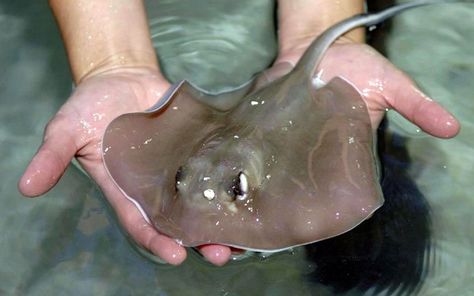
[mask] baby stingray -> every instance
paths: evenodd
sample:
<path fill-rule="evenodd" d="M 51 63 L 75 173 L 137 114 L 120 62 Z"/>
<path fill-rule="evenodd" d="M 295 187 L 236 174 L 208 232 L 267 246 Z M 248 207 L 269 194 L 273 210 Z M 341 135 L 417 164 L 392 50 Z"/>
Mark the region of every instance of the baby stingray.
<path fill-rule="evenodd" d="M 259 251 L 277 251 L 322 240 L 347 232 L 371 216 L 383 203 L 373 139 L 373 131 L 365 104 L 357 90 L 342 78 L 335 78 L 321 88 L 315 88 L 313 81 L 315 69 L 327 48 L 342 34 L 358 26 L 375 24 L 404 9 L 426 4 L 427 1 L 400 5 L 375 14 L 356 16 L 333 26 L 315 40 L 296 67 L 279 79 L 267 79 L 265 73 L 234 91 L 213 95 L 198 89 L 185 81 L 175 84 L 153 108 L 144 112 L 125 114 L 113 120 L 106 130 L 103 140 L 103 156 L 106 168 L 120 189 L 140 210 L 147 221 L 155 226 L 158 231 L 174 238 L 186 247 L 212 243 Z"/>

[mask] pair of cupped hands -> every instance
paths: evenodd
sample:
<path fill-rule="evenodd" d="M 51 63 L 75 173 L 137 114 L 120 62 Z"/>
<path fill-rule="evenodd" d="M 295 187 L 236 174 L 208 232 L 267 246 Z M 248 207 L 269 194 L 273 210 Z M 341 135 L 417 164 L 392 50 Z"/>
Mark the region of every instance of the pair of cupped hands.
<path fill-rule="evenodd" d="M 173 239 L 161 234 L 151 225 L 146 222 L 137 209 L 120 191 L 106 171 L 102 160 L 101 141 L 107 125 L 116 117 L 125 113 L 143 111 L 156 103 L 171 85 L 159 71 L 151 67 L 122 67 L 97 72 L 82 79 L 73 93 L 48 124 L 45 130 L 43 142 L 24 173 L 19 183 L 19 188 L 22 194 L 31 197 L 42 195 L 53 187 L 59 180 L 74 156 L 100 187 L 117 214 L 123 226 L 135 241 L 168 263 L 176 265 L 182 263 L 186 257 L 186 249 Z M 439 105 L 421 92 L 410 78 L 368 45 L 343 41 L 330 47 L 315 73 L 322 73 L 320 78 L 326 82 L 336 76 L 340 76 L 351 82 L 361 93 L 369 111 L 372 127 L 376 129 L 387 109 L 394 109 L 426 132 L 436 137 L 447 138 L 455 136 L 459 130 L 459 124 L 453 116 Z M 226 246 L 212 244 L 199 247 L 201 254 L 210 262 L 216 265 L 223 265 L 230 259 L 231 249 Z M 273 67 L 267 70 L 267 76 L 275 79 L 284 63 L 295 65 L 303 53 L 307 45 L 303 45 L 285 53 L 280 53 Z"/>

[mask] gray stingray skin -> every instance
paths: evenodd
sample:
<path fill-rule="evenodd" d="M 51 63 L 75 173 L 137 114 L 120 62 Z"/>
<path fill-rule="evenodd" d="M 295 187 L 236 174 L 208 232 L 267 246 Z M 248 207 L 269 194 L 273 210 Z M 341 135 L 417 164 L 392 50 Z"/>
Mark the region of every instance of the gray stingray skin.
<path fill-rule="evenodd" d="M 329 238 L 350 230 L 371 216 L 383 203 L 373 139 L 373 133 L 366 107 L 358 91 L 342 78 L 335 78 L 318 90 L 313 84 L 313 73 L 325 51 L 338 36 L 358 26 L 375 24 L 404 9 L 431 3 L 425 1 L 396 6 L 376 14 L 357 16 L 335 25 L 315 40 L 296 67 L 281 78 L 271 81 L 263 74 L 235 91 L 214 95 L 202 91 L 183 81 L 173 86 L 158 104 L 146 112 L 125 114 L 110 122 L 103 139 L 103 158 L 107 170 L 120 189 L 140 210 L 146 219 L 160 231 L 187 246 L 215 243 L 259 251 L 276 251 Z"/>

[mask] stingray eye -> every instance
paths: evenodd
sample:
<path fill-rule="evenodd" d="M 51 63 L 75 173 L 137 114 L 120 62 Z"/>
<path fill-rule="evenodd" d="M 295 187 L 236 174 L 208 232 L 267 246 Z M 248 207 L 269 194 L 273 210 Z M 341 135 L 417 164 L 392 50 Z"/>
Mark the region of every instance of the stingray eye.
<path fill-rule="evenodd" d="M 176 193 L 179 189 L 178 188 L 181 183 L 181 182 L 183 175 L 183 168 L 184 167 L 180 166 L 177 171 L 175 177 L 175 187 Z"/>
<path fill-rule="evenodd" d="M 234 183 L 232 187 L 232 191 L 236 200 L 244 200 L 247 198 L 249 189 L 248 179 L 245 173 L 241 172 L 240 172 L 237 177 L 238 178 L 234 179 Z"/>

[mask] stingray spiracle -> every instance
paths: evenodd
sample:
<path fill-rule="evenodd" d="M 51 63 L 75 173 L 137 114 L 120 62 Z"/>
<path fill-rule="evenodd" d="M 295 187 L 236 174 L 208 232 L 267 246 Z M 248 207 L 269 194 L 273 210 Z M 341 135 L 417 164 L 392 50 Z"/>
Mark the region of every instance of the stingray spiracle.
<path fill-rule="evenodd" d="M 247 175 L 243 172 L 240 172 L 237 178 L 235 183 L 232 187 L 232 190 L 237 200 L 244 200 L 248 197 L 249 187 L 248 179 Z"/>

